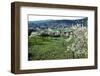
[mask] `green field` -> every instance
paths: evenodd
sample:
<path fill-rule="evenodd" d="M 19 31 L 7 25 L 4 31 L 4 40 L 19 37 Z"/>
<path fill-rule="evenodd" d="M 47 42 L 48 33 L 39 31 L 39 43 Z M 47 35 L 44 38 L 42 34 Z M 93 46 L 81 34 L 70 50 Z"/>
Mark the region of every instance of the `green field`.
<path fill-rule="evenodd" d="M 47 36 L 49 37 L 36 36 L 32 36 L 34 37 L 28 37 L 28 60 L 44 60 L 59 59 L 72 59 L 83 58 L 87 58 L 88 55 L 87 54 L 87 44 L 85 43 L 83 44 L 81 48 L 82 48 L 86 49 L 86 50 L 82 50 L 84 51 L 78 53 L 77 49 L 75 47 L 74 52 L 72 48 L 74 46 L 71 44 L 74 44 L 76 39 L 72 37 L 68 38 L 64 37 L 53 37 Z"/>

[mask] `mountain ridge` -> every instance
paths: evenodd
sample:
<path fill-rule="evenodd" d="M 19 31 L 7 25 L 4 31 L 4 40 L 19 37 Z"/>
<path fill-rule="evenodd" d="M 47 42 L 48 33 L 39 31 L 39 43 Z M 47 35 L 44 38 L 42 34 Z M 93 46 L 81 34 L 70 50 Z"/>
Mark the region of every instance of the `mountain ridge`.
<path fill-rule="evenodd" d="M 66 19 L 58 20 L 51 20 L 53 19 L 48 20 L 44 20 L 32 21 L 28 21 L 28 25 L 29 29 L 34 29 L 38 28 L 42 29 L 45 28 L 43 29 L 50 28 L 56 28 L 69 27 L 73 26 L 77 24 L 84 25 L 82 26 L 87 26 L 88 17 L 87 19 L 87 17 L 83 19 L 70 20 Z"/>

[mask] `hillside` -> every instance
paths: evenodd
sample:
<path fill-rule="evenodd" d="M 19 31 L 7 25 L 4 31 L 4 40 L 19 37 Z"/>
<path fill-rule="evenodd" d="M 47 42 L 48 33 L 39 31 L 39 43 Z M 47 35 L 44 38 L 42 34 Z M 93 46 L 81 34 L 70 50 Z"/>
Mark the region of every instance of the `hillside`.
<path fill-rule="evenodd" d="M 28 21 L 28 25 L 29 29 L 33 29 L 36 30 L 37 28 L 42 29 L 53 28 L 57 28 L 70 27 L 75 25 L 78 24 L 81 26 L 87 26 L 88 17 L 87 19 L 87 17 L 83 19 L 71 20 L 66 20 L 68 19 L 64 20 L 66 19 L 60 20 L 46 20 L 32 21 Z"/>

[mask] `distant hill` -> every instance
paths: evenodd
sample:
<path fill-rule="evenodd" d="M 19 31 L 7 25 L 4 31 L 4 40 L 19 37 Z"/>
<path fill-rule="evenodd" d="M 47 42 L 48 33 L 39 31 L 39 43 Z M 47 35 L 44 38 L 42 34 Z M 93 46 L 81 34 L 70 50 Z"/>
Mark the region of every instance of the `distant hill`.
<path fill-rule="evenodd" d="M 64 19 L 62 20 L 46 20 L 32 21 L 28 21 L 28 27 L 29 29 L 33 29 L 36 30 L 37 28 L 42 29 L 52 28 L 56 28 L 69 27 L 73 26 L 77 24 L 80 24 L 80 26 L 84 25 L 82 26 L 87 26 L 88 17 L 87 19 L 87 17 L 83 19 L 71 20 Z"/>

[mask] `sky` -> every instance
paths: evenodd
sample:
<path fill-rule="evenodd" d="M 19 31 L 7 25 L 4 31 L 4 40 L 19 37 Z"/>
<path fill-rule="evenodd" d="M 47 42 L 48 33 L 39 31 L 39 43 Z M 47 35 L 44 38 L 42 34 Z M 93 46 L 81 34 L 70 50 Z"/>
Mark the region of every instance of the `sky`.
<path fill-rule="evenodd" d="M 28 15 L 28 21 L 32 21 L 45 20 L 58 20 L 67 19 L 71 20 L 82 19 L 86 17 L 80 16 L 57 16 L 53 15 L 55 16 L 51 15 L 53 16 L 47 15 L 35 15 L 37 14 L 34 15 L 30 14 L 32 15 Z"/>

